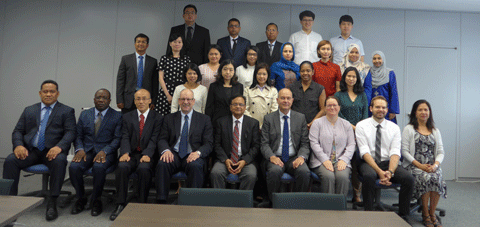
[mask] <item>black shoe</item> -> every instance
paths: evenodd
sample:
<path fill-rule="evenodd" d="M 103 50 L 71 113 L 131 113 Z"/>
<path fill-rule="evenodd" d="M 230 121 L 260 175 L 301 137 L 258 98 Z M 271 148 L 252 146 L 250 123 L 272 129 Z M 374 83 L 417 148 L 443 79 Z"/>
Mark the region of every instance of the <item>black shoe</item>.
<path fill-rule="evenodd" d="M 51 221 L 55 220 L 58 216 L 58 214 L 56 202 L 56 198 L 54 199 L 50 198 L 47 204 L 46 219 L 47 221 Z"/>
<path fill-rule="evenodd" d="M 257 207 L 260 208 L 272 208 L 272 202 L 270 200 L 266 200 L 266 198 L 263 202 L 259 203 Z"/>
<path fill-rule="evenodd" d="M 85 198 L 80 198 L 82 199 L 78 199 L 75 203 L 73 207 L 72 206 L 71 214 L 77 214 L 83 211 L 85 208 L 86 202 L 87 204 L 87 199 Z"/>
<path fill-rule="evenodd" d="M 110 216 L 110 220 L 113 221 L 117 218 L 118 215 L 122 212 L 125 207 L 124 205 L 120 204 L 118 204 L 115 209 Z"/>
<path fill-rule="evenodd" d="M 92 216 L 97 216 L 101 214 L 103 210 L 103 207 L 102 203 L 100 199 L 97 199 L 93 201 L 93 203 L 91 213 Z"/>

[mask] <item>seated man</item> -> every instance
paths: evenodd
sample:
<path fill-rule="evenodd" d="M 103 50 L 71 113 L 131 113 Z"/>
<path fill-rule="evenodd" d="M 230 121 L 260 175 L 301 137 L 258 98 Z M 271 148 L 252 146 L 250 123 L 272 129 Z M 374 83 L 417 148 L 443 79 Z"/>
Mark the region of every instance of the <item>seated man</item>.
<path fill-rule="evenodd" d="M 190 188 L 199 188 L 203 186 L 204 180 L 204 169 L 205 161 L 212 149 L 213 140 L 211 120 L 208 116 L 194 111 L 193 108 L 195 101 L 193 92 L 189 89 L 183 89 L 178 100 L 181 110 L 166 116 L 160 133 L 158 144 L 158 150 L 161 154 L 156 170 L 157 203 L 163 204 L 167 202 L 170 186 L 170 180 L 173 174 L 180 171 L 185 171 L 187 176 L 186 186 Z"/>
<path fill-rule="evenodd" d="M 265 116 L 261 134 L 261 152 L 266 160 L 266 165 L 267 177 L 266 177 L 268 193 L 271 200 L 273 192 L 279 192 L 281 184 L 280 180 L 284 172 L 286 172 L 294 176 L 295 180 L 295 192 L 304 192 L 308 191 L 310 176 L 310 171 L 308 167 L 305 163 L 310 154 L 310 149 L 307 125 L 304 115 L 295 111 L 291 110 L 293 100 L 292 93 L 287 87 L 279 91 L 277 101 L 280 109 Z M 271 201 L 267 200 L 258 205 L 261 207 L 271 207 Z"/>
<path fill-rule="evenodd" d="M 77 214 L 84 210 L 87 199 L 85 195 L 83 176 L 84 172 L 92 167 L 93 179 L 93 191 L 90 202 L 93 204 L 91 211 L 91 216 L 97 216 L 102 213 L 102 204 L 100 198 L 104 186 L 107 169 L 116 163 L 117 155 L 121 137 L 121 113 L 109 108 L 111 93 L 106 89 L 102 88 L 95 93 L 94 101 L 95 107 L 84 111 L 80 115 L 77 125 L 77 137 L 74 144 L 76 149 L 75 155 L 69 168 L 69 173 L 72 184 L 76 191 L 76 196 L 77 200 L 71 211 L 72 214 Z"/>
<path fill-rule="evenodd" d="M 244 115 L 246 101 L 243 96 L 236 96 L 231 99 L 230 104 L 230 108 L 232 115 L 222 117 L 217 122 L 215 129 L 215 145 L 214 147 L 217 159 L 212 169 L 210 177 L 214 188 L 225 188 L 225 180 L 228 174 L 233 174 L 238 175 L 241 182 L 240 187 L 241 190 L 253 190 L 257 177 L 257 166 L 255 162 L 255 158 L 259 152 L 260 143 L 259 128 L 259 122 L 252 118 Z"/>
<path fill-rule="evenodd" d="M 152 162 L 159 156 L 155 155 L 157 139 L 162 124 L 163 116 L 148 108 L 152 100 L 149 92 L 145 89 L 139 89 L 134 96 L 134 103 L 138 110 L 129 112 L 123 115 L 122 120 L 122 136 L 120 150 L 120 156 L 118 166 L 116 172 L 117 189 L 118 193 L 117 204 L 115 209 L 110 216 L 110 220 L 115 220 L 127 204 L 128 184 L 130 174 L 137 173 L 139 185 L 139 202 L 146 203 L 148 198 L 154 163 Z"/>
<path fill-rule="evenodd" d="M 3 171 L 3 179 L 13 179 L 14 181 L 10 191 L 10 195 L 17 195 L 20 172 L 24 168 L 41 163 L 47 165 L 50 171 L 50 197 L 47 204 L 46 219 L 47 221 L 55 220 L 58 216 L 56 202 L 61 190 L 65 176 L 66 171 L 66 167 L 68 163 L 66 157 L 70 148 L 71 144 L 75 139 L 75 118 L 74 109 L 63 104 L 57 101 L 59 95 L 58 84 L 52 80 L 46 80 L 41 85 L 41 89 L 39 92 L 41 102 L 25 108 L 12 134 L 12 138 L 14 153 L 9 155 L 5 161 Z"/>
<path fill-rule="evenodd" d="M 363 195 L 365 210 L 373 210 L 373 204 L 375 189 L 375 181 L 380 178 L 380 184 L 389 186 L 393 183 L 397 183 L 401 184 L 399 199 L 399 216 L 406 217 L 410 212 L 410 202 L 412 198 L 414 179 L 410 173 L 398 164 L 400 157 L 401 139 L 401 135 L 399 126 L 392 122 L 384 119 L 388 111 L 386 99 L 382 96 L 377 96 L 371 100 L 370 109 L 372 113 L 372 117 L 361 121 L 357 124 L 355 132 L 360 156 L 363 160 L 360 165 L 359 172 L 363 177 L 362 193 Z"/>

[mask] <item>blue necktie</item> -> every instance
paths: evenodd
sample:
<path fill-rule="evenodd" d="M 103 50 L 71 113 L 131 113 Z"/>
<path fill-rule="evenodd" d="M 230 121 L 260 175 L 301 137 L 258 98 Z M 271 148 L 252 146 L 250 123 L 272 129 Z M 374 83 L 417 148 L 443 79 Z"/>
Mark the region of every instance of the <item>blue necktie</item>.
<path fill-rule="evenodd" d="M 185 115 L 185 119 L 181 134 L 181 136 L 179 148 L 179 154 L 180 158 L 184 158 L 188 153 L 188 115 Z"/>
<path fill-rule="evenodd" d="M 282 156 L 281 158 L 284 163 L 285 163 L 288 161 L 289 157 L 289 131 L 288 120 L 288 116 L 283 116 L 284 120 L 283 139 L 282 152 Z"/>
<path fill-rule="evenodd" d="M 139 62 L 138 66 L 137 83 L 137 89 L 141 89 L 142 88 L 143 76 L 143 71 L 144 73 L 143 66 L 143 56 L 139 56 Z"/>
<path fill-rule="evenodd" d="M 51 107 L 47 106 L 46 108 L 45 106 L 46 111 L 41 122 L 40 127 L 40 132 L 38 138 L 37 148 L 41 151 L 43 151 L 45 148 L 45 132 L 50 113 Z"/>

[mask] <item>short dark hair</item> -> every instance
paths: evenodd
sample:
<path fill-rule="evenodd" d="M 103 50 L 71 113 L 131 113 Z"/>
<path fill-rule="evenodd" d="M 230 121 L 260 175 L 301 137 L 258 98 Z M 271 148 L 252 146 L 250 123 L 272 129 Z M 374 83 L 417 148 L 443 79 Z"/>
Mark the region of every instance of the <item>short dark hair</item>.
<path fill-rule="evenodd" d="M 216 83 L 217 81 L 223 84 L 224 83 L 224 79 L 222 73 L 222 71 L 223 67 L 229 64 L 232 64 L 234 69 L 234 75 L 231 80 L 231 84 L 236 84 L 238 80 L 238 76 L 236 75 L 235 68 L 235 64 L 233 59 L 227 59 L 223 61 L 222 61 L 219 67 L 218 68 L 216 78 Z"/>
<path fill-rule="evenodd" d="M 341 24 L 343 22 L 349 22 L 353 24 L 354 22 L 353 23 L 353 18 L 349 15 L 345 15 L 341 16 L 339 20 L 339 24 Z"/>
<path fill-rule="evenodd" d="M 236 96 L 232 96 L 229 101 L 230 106 L 231 105 L 234 99 L 239 98 L 239 97 L 243 98 L 244 102 L 245 105 L 246 103 L 246 98 L 242 95 L 234 95 Z"/>
<path fill-rule="evenodd" d="M 359 94 L 361 94 L 364 90 L 360 76 L 358 70 L 354 67 L 348 67 L 344 72 L 341 79 L 340 84 L 340 90 L 343 92 L 348 91 L 348 87 L 346 83 L 346 78 L 347 74 L 351 71 L 354 71 L 356 75 L 356 79 L 357 79 L 355 84 L 353 87 L 353 92 L 358 95 Z"/>
<path fill-rule="evenodd" d="M 149 37 L 146 35 L 142 33 L 139 33 L 136 37 L 135 35 L 134 42 L 135 43 L 137 38 L 146 38 L 147 40 L 147 44 L 149 44 Z"/>
<path fill-rule="evenodd" d="M 40 90 L 42 90 L 44 84 L 50 84 L 48 83 L 53 84 L 56 86 L 56 90 L 59 91 L 58 83 L 56 81 L 52 80 L 46 80 L 42 82 Z"/>
<path fill-rule="evenodd" d="M 232 18 L 228 21 L 227 26 L 229 26 L 232 21 L 234 21 L 238 22 L 238 23 L 240 27 L 240 21 L 236 18 Z"/>
<path fill-rule="evenodd" d="M 194 63 L 189 63 L 185 68 L 183 76 L 184 81 L 186 82 L 188 81 L 187 78 L 187 74 L 188 70 L 192 70 L 196 72 L 197 76 L 197 78 L 196 82 L 200 82 L 202 79 L 202 74 L 201 74 L 199 69 L 197 65 Z"/>
<path fill-rule="evenodd" d="M 325 99 L 325 104 L 324 105 L 326 106 L 327 101 L 331 99 L 332 99 L 336 100 L 338 105 L 341 107 L 341 105 L 340 101 L 336 96 L 332 95 L 330 96 Z"/>
<path fill-rule="evenodd" d="M 170 45 L 170 42 L 172 42 L 179 38 L 183 39 L 182 40 L 183 45 L 181 50 L 180 51 L 180 58 L 183 58 L 185 54 L 185 43 L 183 37 L 181 35 L 177 33 L 174 33 L 170 35 L 168 42 L 166 56 L 169 57 L 173 57 L 173 51 Z"/>
<path fill-rule="evenodd" d="M 315 14 L 312 12 L 308 10 L 306 10 L 302 12 L 299 15 L 300 22 L 302 20 L 303 20 L 304 17 L 312 17 L 313 20 L 315 20 Z"/>
<path fill-rule="evenodd" d="M 388 107 L 388 102 L 386 98 L 380 95 L 378 96 L 373 97 L 370 103 L 370 106 L 373 107 L 375 101 L 378 100 L 382 100 L 386 102 L 387 104 L 387 109 Z"/>
<path fill-rule="evenodd" d="M 267 78 L 266 85 L 269 86 L 273 86 L 273 83 L 271 79 L 270 80 L 271 74 L 271 73 L 269 65 L 266 63 L 262 62 L 258 64 L 257 64 L 254 71 L 252 83 L 253 84 L 249 87 L 252 89 L 256 87 L 258 83 L 257 78 L 257 74 L 260 69 L 265 69 L 267 72 Z"/>
<path fill-rule="evenodd" d="M 185 10 L 188 8 L 193 8 L 195 10 L 195 14 L 197 14 L 197 10 L 196 6 L 192 4 L 189 4 L 185 6 L 183 10 L 184 15 L 185 14 Z"/>
<path fill-rule="evenodd" d="M 413 105 L 409 118 L 410 119 L 409 124 L 413 125 L 414 129 L 418 129 L 419 123 L 418 124 L 418 120 L 416 117 L 416 112 L 420 104 L 424 104 L 424 103 L 428 106 L 430 114 L 428 120 L 427 118 L 426 126 L 430 132 L 431 130 L 435 128 L 434 123 L 431 106 L 429 102 L 423 99 L 419 100 L 417 100 Z"/>
<path fill-rule="evenodd" d="M 221 55 L 223 54 L 222 48 L 218 45 L 216 44 L 211 44 L 207 52 L 208 53 L 209 53 L 211 49 L 215 49 L 218 50 Z"/>
<path fill-rule="evenodd" d="M 245 51 L 245 60 L 243 64 L 243 67 L 246 69 L 247 68 L 248 60 L 247 61 L 248 55 L 248 51 L 251 50 L 255 51 L 257 54 L 257 61 L 255 62 L 255 66 L 258 62 L 259 57 L 260 59 L 260 53 L 261 55 L 259 48 L 256 46 L 252 45 L 248 47 Z"/>
<path fill-rule="evenodd" d="M 267 23 L 266 30 L 268 30 L 268 26 L 273 25 L 276 27 L 276 28 L 278 32 L 278 28 L 277 24 L 276 24 L 272 22 L 268 24 Z"/>
<path fill-rule="evenodd" d="M 302 65 L 305 64 L 309 65 L 314 73 L 314 68 L 312 63 L 310 61 L 306 60 L 306 61 L 301 62 L 299 66 L 300 69 Z"/>
<path fill-rule="evenodd" d="M 111 94 L 109 90 L 105 88 L 102 88 L 98 89 L 95 93 L 95 94 L 94 98 L 98 92 L 101 91 L 102 91 L 102 90 L 107 92 L 109 96 L 109 98 L 111 98 Z"/>

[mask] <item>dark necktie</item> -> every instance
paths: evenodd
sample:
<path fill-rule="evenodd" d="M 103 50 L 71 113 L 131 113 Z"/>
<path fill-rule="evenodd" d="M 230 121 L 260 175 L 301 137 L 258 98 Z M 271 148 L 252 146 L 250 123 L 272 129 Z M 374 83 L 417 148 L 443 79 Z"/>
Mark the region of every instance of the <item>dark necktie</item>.
<path fill-rule="evenodd" d="M 139 140 L 137 148 L 138 151 L 141 151 L 141 139 L 145 123 L 144 119 L 145 119 L 144 115 L 142 114 L 140 115 L 139 130 Z"/>
<path fill-rule="evenodd" d="M 375 146 L 375 161 L 376 163 L 380 163 L 381 161 L 381 124 L 377 125 L 376 137 Z"/>
<path fill-rule="evenodd" d="M 232 51 L 234 54 L 237 46 L 237 39 L 233 39 L 233 43 L 234 41 Z"/>
<path fill-rule="evenodd" d="M 103 116 L 101 112 L 99 112 L 96 119 L 95 124 L 95 136 L 97 136 L 99 130 L 101 125 Z"/>
<path fill-rule="evenodd" d="M 188 118 L 189 120 L 188 115 L 185 115 L 183 128 L 182 129 L 180 142 L 179 149 L 179 154 L 180 158 L 184 158 L 188 153 Z"/>
<path fill-rule="evenodd" d="M 45 132 L 46 128 L 50 113 L 51 107 L 48 106 L 43 108 L 47 109 L 46 110 L 43 118 L 41 122 L 40 128 L 40 132 L 38 138 L 37 148 L 41 151 L 43 151 L 45 148 Z"/>
<path fill-rule="evenodd" d="M 192 36 L 192 32 L 193 28 L 189 26 L 187 29 L 187 42 L 189 43 L 191 42 L 193 37 Z"/>
<path fill-rule="evenodd" d="M 143 59 L 144 57 L 142 56 L 137 57 L 140 59 L 139 62 L 138 66 L 137 81 L 137 90 L 142 88 L 143 76 L 143 71 L 144 73 L 143 66 Z"/>
<path fill-rule="evenodd" d="M 283 138 L 282 153 L 282 160 L 285 164 L 288 160 L 289 158 L 289 129 L 288 120 L 288 116 L 283 116 L 284 120 Z"/>
<path fill-rule="evenodd" d="M 239 130 L 238 123 L 239 125 L 239 120 L 236 120 L 235 122 L 235 126 L 233 136 L 232 150 L 231 155 L 231 159 L 234 164 L 238 162 L 239 160 L 238 150 L 239 144 Z"/>

